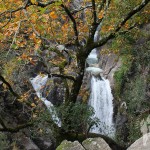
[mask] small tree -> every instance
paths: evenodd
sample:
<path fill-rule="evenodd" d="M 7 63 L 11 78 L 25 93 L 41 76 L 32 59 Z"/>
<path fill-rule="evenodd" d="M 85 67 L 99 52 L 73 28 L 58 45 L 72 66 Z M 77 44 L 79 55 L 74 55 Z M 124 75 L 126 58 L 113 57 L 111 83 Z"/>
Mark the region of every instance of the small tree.
<path fill-rule="evenodd" d="M 63 104 L 57 108 L 58 115 L 62 122 L 62 127 L 61 127 L 64 132 L 72 132 L 77 134 L 78 135 L 79 133 L 83 133 L 87 135 L 89 131 L 92 126 L 98 124 L 99 121 L 98 118 L 94 117 L 94 109 L 86 104 L 77 102 L 78 103 L 69 103 L 68 105 L 64 104 Z"/>

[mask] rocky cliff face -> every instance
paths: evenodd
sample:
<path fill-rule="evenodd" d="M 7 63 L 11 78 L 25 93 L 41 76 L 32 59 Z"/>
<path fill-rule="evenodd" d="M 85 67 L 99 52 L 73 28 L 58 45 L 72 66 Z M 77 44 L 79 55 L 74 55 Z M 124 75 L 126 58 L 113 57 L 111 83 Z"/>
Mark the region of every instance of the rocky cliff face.
<path fill-rule="evenodd" d="M 104 76 L 110 80 L 111 86 L 113 90 L 115 111 L 114 113 L 114 117 L 116 121 L 117 134 L 121 136 L 118 140 L 124 143 L 131 143 L 141 136 L 140 126 L 140 122 L 143 118 L 147 117 L 149 113 L 150 103 L 150 76 L 149 77 L 150 71 L 150 63 L 149 65 L 150 57 L 150 38 L 149 34 L 150 28 L 150 24 L 140 27 L 140 31 L 143 36 L 139 36 L 133 43 L 131 41 L 130 49 L 126 51 L 125 45 L 122 45 L 120 52 L 118 57 L 116 54 L 102 54 L 100 51 L 99 59 L 100 57 L 99 65 L 104 71 Z M 108 48 L 108 46 L 105 46 L 104 49 Z"/>

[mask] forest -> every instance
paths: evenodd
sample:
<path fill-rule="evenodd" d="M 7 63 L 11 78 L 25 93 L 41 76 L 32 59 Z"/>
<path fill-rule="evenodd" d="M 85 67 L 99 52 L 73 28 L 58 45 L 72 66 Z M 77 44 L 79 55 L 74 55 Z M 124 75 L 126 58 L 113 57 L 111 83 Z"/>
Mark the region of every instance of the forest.
<path fill-rule="evenodd" d="M 148 150 L 150 146 L 150 59 L 150 0 L 0 0 L 0 150 L 106 150 Z"/>

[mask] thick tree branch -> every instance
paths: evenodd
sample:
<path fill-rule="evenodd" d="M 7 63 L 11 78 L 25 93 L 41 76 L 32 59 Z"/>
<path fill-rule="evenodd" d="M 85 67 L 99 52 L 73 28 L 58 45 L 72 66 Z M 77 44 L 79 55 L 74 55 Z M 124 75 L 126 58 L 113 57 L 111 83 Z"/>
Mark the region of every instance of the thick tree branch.
<path fill-rule="evenodd" d="M 66 75 L 60 74 L 55 74 L 51 73 L 53 74 L 46 72 L 48 75 L 48 77 L 59 77 L 64 79 L 68 79 L 74 81 L 75 82 L 76 81 L 74 77 Z"/>
<path fill-rule="evenodd" d="M 2 127 L 1 129 L 0 127 L 0 132 L 9 132 L 13 133 L 17 132 L 22 129 L 32 126 L 33 126 L 33 122 L 31 122 L 21 125 L 16 126 L 18 127 L 13 128 L 7 127 L 3 121 L 1 117 L 0 119 L 0 123 Z"/>
<path fill-rule="evenodd" d="M 6 57 L 7 57 L 11 50 L 13 45 L 14 45 L 14 44 L 16 40 L 17 35 L 19 32 L 20 27 L 21 23 L 21 21 L 19 21 L 17 30 L 16 31 L 13 38 L 12 42 L 8 51 L 6 55 Z"/>
<path fill-rule="evenodd" d="M 77 45 L 79 45 L 79 41 L 78 37 L 79 33 L 78 35 L 77 24 L 75 18 L 73 16 L 70 11 L 65 5 L 61 4 L 61 7 L 64 9 L 66 13 L 69 17 L 73 24 L 73 26 L 75 37 L 75 41 Z"/>
<path fill-rule="evenodd" d="M 126 22 L 133 16 L 143 8 L 150 2 L 150 0 L 142 0 L 141 4 L 137 6 L 127 14 L 125 18 L 119 23 L 115 31 L 116 31 L 116 32 L 120 30 L 123 25 L 125 25 Z"/>
<path fill-rule="evenodd" d="M 95 0 L 92 0 L 92 7 L 93 19 L 93 24 L 96 24 L 97 22 L 97 16 L 96 9 Z"/>
<path fill-rule="evenodd" d="M 150 2 L 150 0 L 143 0 L 140 5 L 137 6 L 129 12 L 123 20 L 123 21 L 120 22 L 117 26 L 115 30 L 107 36 L 103 38 L 97 42 L 96 41 L 93 45 L 92 43 L 92 47 L 93 49 L 101 46 L 107 43 L 108 40 L 115 38 L 116 35 L 118 34 L 122 34 L 127 32 L 135 27 L 135 25 L 132 26 L 127 29 L 127 30 L 119 32 L 120 30 L 128 20 L 143 8 Z"/>

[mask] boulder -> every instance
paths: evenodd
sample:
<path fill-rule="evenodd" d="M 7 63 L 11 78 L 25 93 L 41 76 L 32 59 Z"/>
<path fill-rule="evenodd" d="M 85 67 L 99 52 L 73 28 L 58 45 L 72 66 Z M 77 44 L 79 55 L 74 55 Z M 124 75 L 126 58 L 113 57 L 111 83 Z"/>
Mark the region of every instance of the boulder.
<path fill-rule="evenodd" d="M 78 141 L 71 142 L 66 140 L 64 140 L 57 148 L 56 150 L 85 150 L 82 146 Z"/>
<path fill-rule="evenodd" d="M 127 150 L 150 150 L 150 133 L 146 133 L 148 134 L 143 135 L 140 139 L 136 140 Z"/>
<path fill-rule="evenodd" d="M 96 77 L 100 76 L 101 73 L 103 73 L 103 70 L 99 68 L 95 67 L 89 67 L 85 69 L 87 70 L 86 71 L 90 73 Z"/>
<path fill-rule="evenodd" d="M 109 146 L 102 138 L 98 137 L 99 138 L 89 138 L 82 142 L 82 144 L 85 148 L 87 150 L 111 150 L 111 148 Z"/>
<path fill-rule="evenodd" d="M 54 150 L 55 148 L 55 146 L 52 140 L 48 138 L 44 138 L 40 137 L 41 138 L 34 138 L 33 140 L 36 145 L 41 149 L 39 150 Z"/>
<path fill-rule="evenodd" d="M 19 143 L 20 149 L 29 150 L 40 150 L 33 142 L 30 138 L 26 137 L 23 137 L 20 141 Z"/>

